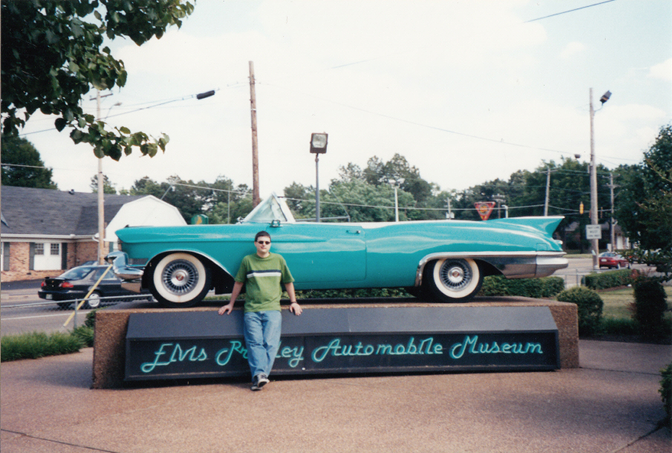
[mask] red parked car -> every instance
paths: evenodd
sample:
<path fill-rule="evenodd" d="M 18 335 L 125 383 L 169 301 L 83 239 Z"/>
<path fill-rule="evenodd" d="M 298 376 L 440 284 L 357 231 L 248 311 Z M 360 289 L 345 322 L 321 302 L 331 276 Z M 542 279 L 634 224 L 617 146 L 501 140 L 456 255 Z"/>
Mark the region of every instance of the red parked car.
<path fill-rule="evenodd" d="M 599 267 L 601 268 L 605 267 L 618 269 L 625 268 L 630 268 L 630 262 L 622 256 L 617 254 L 613 252 L 605 252 L 599 255 Z"/>

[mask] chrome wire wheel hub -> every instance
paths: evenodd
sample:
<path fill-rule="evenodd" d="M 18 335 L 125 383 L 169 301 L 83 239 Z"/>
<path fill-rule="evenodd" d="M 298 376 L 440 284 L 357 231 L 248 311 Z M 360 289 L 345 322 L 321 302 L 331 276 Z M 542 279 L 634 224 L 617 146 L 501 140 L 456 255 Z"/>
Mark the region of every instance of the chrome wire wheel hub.
<path fill-rule="evenodd" d="M 195 266 L 191 262 L 184 260 L 176 260 L 166 266 L 162 274 L 162 283 L 167 290 L 178 295 L 187 293 L 195 288 L 198 280 L 198 271 Z"/>
<path fill-rule="evenodd" d="M 466 262 L 460 260 L 458 261 L 448 261 L 444 262 L 439 272 L 441 283 L 447 288 L 453 290 L 460 290 L 469 284 L 473 277 L 471 270 Z"/>

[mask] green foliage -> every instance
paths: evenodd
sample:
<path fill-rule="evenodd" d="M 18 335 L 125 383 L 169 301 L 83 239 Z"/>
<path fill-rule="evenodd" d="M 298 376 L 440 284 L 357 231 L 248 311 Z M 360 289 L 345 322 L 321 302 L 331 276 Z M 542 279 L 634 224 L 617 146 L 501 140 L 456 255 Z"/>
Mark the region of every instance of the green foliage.
<path fill-rule="evenodd" d="M 107 175 L 103 174 L 103 194 L 116 194 L 117 192 L 114 184 L 109 179 Z M 92 193 L 98 193 L 98 178 L 95 174 L 91 179 L 90 186 Z"/>
<path fill-rule="evenodd" d="M 609 335 L 628 335 L 630 336 L 639 335 L 640 329 L 637 323 L 633 319 L 621 318 L 603 318 L 600 325 L 599 332 L 600 334 Z"/>
<path fill-rule="evenodd" d="M 625 270 L 618 270 L 599 273 L 592 273 L 583 277 L 582 280 L 582 284 L 590 289 L 597 290 L 620 287 L 621 286 L 626 286 L 632 284 L 637 275 L 636 271 L 624 269 Z"/>
<path fill-rule="evenodd" d="M 2 114 L 4 135 L 16 135 L 35 111 L 39 110 L 46 115 L 57 115 L 55 126 L 60 132 L 67 127 L 71 129 L 70 137 L 76 143 L 90 143 L 97 157 L 109 156 L 116 160 L 138 147 L 143 155 L 154 156 L 160 148 L 163 152 L 170 138 L 164 134 L 157 140 L 142 132 L 131 132 L 126 126 L 108 130 L 106 124 L 83 112 L 80 102 L 92 87 L 102 90 L 124 87 L 127 75 L 123 62 L 114 58 L 109 48 L 103 46 L 104 38 L 129 37 L 139 46 L 153 37 L 160 38 L 171 25 L 181 26 L 182 20 L 193 12 L 193 4 L 182 0 L 133 0 L 90 0 L 68 1 L 32 0 L 28 1 L 6 1 L 1 3 L 2 63 Z"/>
<path fill-rule="evenodd" d="M 87 347 L 93 347 L 94 343 L 94 337 L 95 333 L 93 327 L 88 327 L 87 325 L 78 327 L 73 330 L 72 335 L 80 340 L 83 345 Z"/>
<path fill-rule="evenodd" d="M 645 154 L 643 163 L 631 166 L 619 167 L 618 172 L 621 177 L 619 181 L 621 186 L 616 215 L 620 224 L 632 242 L 637 244 L 639 250 L 634 253 L 634 257 L 651 264 L 655 264 L 659 271 L 667 274 L 666 279 L 672 278 L 672 124 L 661 128 L 655 142 Z"/>
<path fill-rule="evenodd" d="M 17 335 L 3 336 L 1 340 L 1 354 L 3 362 L 30 358 L 33 359 L 47 356 L 56 355 L 67 354 L 79 351 L 83 345 L 82 340 L 77 336 L 60 332 L 48 334 L 41 332 L 33 332 Z"/>
<path fill-rule="evenodd" d="M 635 302 L 634 303 L 634 318 L 640 327 L 640 331 L 643 336 L 648 339 L 655 339 L 662 338 L 670 334 L 666 330 L 664 316 L 667 309 L 666 294 L 662 284 L 658 279 L 641 276 L 635 280 L 634 285 Z"/>
<path fill-rule="evenodd" d="M 296 292 L 297 298 L 301 299 L 312 298 L 322 299 L 343 298 L 351 299 L 360 298 L 399 297 L 400 298 L 412 297 L 404 288 L 372 288 L 370 289 L 353 289 L 331 290 L 320 290 L 298 291 Z"/>
<path fill-rule="evenodd" d="M 672 419 L 672 362 L 667 367 L 661 370 L 661 386 L 659 390 L 664 406 L 667 415 L 665 423 L 669 426 Z"/>
<path fill-rule="evenodd" d="M 603 302 L 599 295 L 593 290 L 583 287 L 573 287 L 558 294 L 557 299 L 558 301 L 574 303 L 578 306 L 578 313 L 579 333 L 582 335 L 590 335 L 598 332 L 601 322 L 603 307 Z"/>
<path fill-rule="evenodd" d="M 130 191 L 130 195 L 152 195 L 176 207 L 188 223 L 195 214 L 207 214 L 211 224 L 231 223 L 235 224 L 238 218 L 246 216 L 253 209 L 251 191 L 243 184 L 233 187 L 233 181 L 220 175 L 214 183 L 208 183 L 204 181 L 196 182 L 189 180 L 182 180 L 179 176 L 175 175 L 168 178 L 167 182 L 159 183 L 147 177 L 135 181 Z"/>
<path fill-rule="evenodd" d="M 57 189 L 57 185 L 52 180 L 52 170 L 44 167 L 44 163 L 41 159 L 40 154 L 31 142 L 23 138 L 16 136 L 6 136 L 2 138 L 2 164 L 13 164 L 21 166 L 5 165 L 2 166 L 2 185 L 34 188 L 51 189 Z"/>
<path fill-rule="evenodd" d="M 518 296 L 536 298 L 552 297 L 564 290 L 564 280 L 559 277 L 548 277 L 537 279 L 507 279 L 501 276 L 489 276 L 484 278 L 483 285 L 479 294 L 481 296 Z"/>
<path fill-rule="evenodd" d="M 95 329 L 96 314 L 100 309 L 95 309 L 97 310 L 92 310 L 87 313 L 85 320 L 84 326 L 93 329 Z"/>

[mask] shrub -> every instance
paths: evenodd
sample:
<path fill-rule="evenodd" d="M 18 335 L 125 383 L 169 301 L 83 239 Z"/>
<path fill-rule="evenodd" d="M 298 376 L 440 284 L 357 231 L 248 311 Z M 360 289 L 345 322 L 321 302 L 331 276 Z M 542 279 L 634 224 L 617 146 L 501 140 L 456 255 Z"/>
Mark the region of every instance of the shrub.
<path fill-rule="evenodd" d="M 624 270 L 619 270 L 600 273 L 592 273 L 582 278 L 582 284 L 591 289 L 596 290 L 612 288 L 630 285 L 638 275 L 636 271 L 626 269 Z"/>
<path fill-rule="evenodd" d="M 667 367 L 661 370 L 662 379 L 661 380 L 661 387 L 659 391 L 662 399 L 667 416 L 666 421 L 668 425 L 671 423 L 672 417 L 672 362 Z"/>
<path fill-rule="evenodd" d="M 578 308 L 579 333 L 582 335 L 590 335 L 597 332 L 600 326 L 603 308 L 603 302 L 600 296 L 593 290 L 583 287 L 574 287 L 560 293 L 557 297 L 558 301 L 575 303 Z"/>
<path fill-rule="evenodd" d="M 552 297 L 564 290 L 564 280 L 560 277 L 552 277 L 529 279 L 507 279 L 501 276 L 490 276 L 485 278 L 479 295 L 484 296 L 517 296 L 538 298 L 547 297 Z"/>
<path fill-rule="evenodd" d="M 372 288 L 370 289 L 353 289 L 331 290 L 319 290 L 297 291 L 297 298 L 301 299 L 308 298 L 365 298 L 388 297 L 412 297 L 404 288 Z"/>
<path fill-rule="evenodd" d="M 84 326 L 88 327 L 92 329 L 95 329 L 96 312 L 100 310 L 101 309 L 97 309 L 95 310 L 91 310 L 86 316 Z"/>
<path fill-rule="evenodd" d="M 18 335 L 4 336 L 1 340 L 1 359 L 3 362 L 30 358 L 38 358 L 53 355 L 67 354 L 79 351 L 84 343 L 76 336 L 70 334 L 59 332 L 52 333 L 48 335 L 42 332 L 33 332 Z"/>
<path fill-rule="evenodd" d="M 636 279 L 634 283 L 634 292 L 635 300 L 633 305 L 634 311 L 634 317 L 640 327 L 640 332 L 645 338 L 652 339 L 661 338 L 666 335 L 666 331 L 664 317 L 667 306 L 666 300 L 667 296 L 662 284 L 658 279 L 643 276 Z"/>
<path fill-rule="evenodd" d="M 78 327 L 73 330 L 72 335 L 79 339 L 85 347 L 93 347 L 94 343 L 94 328 L 86 325 Z"/>

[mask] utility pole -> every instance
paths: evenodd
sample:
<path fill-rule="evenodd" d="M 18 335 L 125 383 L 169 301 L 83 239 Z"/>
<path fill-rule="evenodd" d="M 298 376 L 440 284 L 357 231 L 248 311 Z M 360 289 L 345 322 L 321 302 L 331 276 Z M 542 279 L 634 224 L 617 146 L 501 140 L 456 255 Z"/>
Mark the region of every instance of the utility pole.
<path fill-rule="evenodd" d="M 591 225 L 595 226 L 598 225 L 598 203 L 596 163 L 594 148 L 594 119 L 595 111 L 593 105 L 592 87 L 589 89 L 590 105 L 590 140 L 591 162 L 590 184 L 591 194 L 591 212 L 590 210 Z M 599 239 L 591 239 L 593 259 L 593 269 L 599 269 L 598 261 L 599 247 Z M 600 99 L 601 105 L 600 110 L 608 100 L 612 94 L 609 90 L 602 95 Z"/>
<path fill-rule="evenodd" d="M 589 89 L 590 105 L 590 154 L 591 158 L 590 165 L 590 184 L 591 206 L 590 213 L 591 225 L 598 225 L 597 188 L 596 162 L 594 148 L 594 115 L 595 113 L 593 103 L 592 88 Z M 599 241 L 598 239 L 592 239 L 591 243 L 593 266 L 594 269 L 598 269 Z"/>
<path fill-rule="evenodd" d="M 614 210 L 615 200 L 614 189 L 620 186 L 614 185 L 613 178 L 613 171 L 610 174 L 610 184 L 607 186 L 610 188 L 611 208 L 610 232 L 611 250 L 612 252 L 615 251 L 616 246 L 615 239 Z"/>
<path fill-rule="evenodd" d="M 104 247 L 104 239 L 105 235 L 104 226 L 104 188 L 102 166 L 102 157 L 98 159 L 97 185 L 98 195 L 98 260 L 98 264 L 100 265 L 104 264 L 104 256 L 105 252 Z M 100 91 L 97 91 L 96 99 L 97 103 L 97 117 L 98 121 L 101 121 L 101 115 L 100 111 L 101 105 L 101 98 Z"/>
<path fill-rule="evenodd" d="M 544 216 L 548 216 L 549 199 L 550 183 L 550 176 L 551 172 L 550 167 L 547 169 L 547 173 L 546 192 L 545 199 L 544 212 Z"/>
<path fill-rule="evenodd" d="M 258 152 L 257 129 L 256 102 L 254 66 L 252 61 L 249 61 L 250 94 L 251 96 L 251 116 L 252 138 L 253 177 L 253 206 L 255 207 L 260 203 L 259 188 L 259 173 Z"/>

